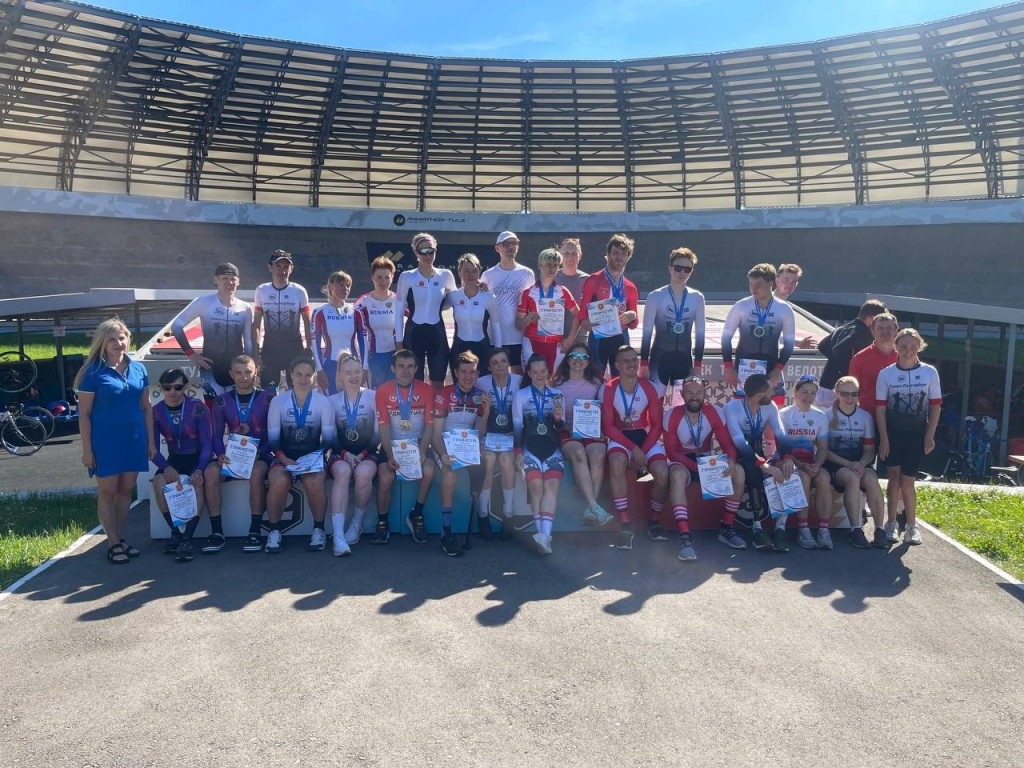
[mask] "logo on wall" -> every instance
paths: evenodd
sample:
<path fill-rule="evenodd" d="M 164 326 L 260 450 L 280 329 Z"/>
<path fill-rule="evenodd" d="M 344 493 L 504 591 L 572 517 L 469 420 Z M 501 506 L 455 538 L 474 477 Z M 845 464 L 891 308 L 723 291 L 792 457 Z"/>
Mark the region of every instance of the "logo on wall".
<path fill-rule="evenodd" d="M 406 222 L 405 216 L 401 214 L 396 214 L 393 219 L 394 225 L 400 227 L 404 226 Z"/>
<path fill-rule="evenodd" d="M 304 508 L 305 504 L 304 495 L 299 488 L 294 487 L 289 489 L 289 494 L 288 501 L 281 519 L 281 530 L 284 532 L 301 525 L 304 519 Z M 270 524 L 267 520 L 263 520 L 262 524 L 263 530 L 270 531 Z"/>

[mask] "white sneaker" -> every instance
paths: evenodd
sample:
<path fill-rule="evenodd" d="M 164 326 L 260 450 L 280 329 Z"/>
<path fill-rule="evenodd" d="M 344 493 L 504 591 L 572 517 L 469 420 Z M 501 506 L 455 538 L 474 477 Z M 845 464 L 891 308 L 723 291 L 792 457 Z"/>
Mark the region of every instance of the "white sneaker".
<path fill-rule="evenodd" d="M 607 512 L 604 508 L 599 505 L 595 505 L 591 510 L 591 511 L 596 519 L 598 526 L 604 527 L 613 520 L 615 519 L 614 516 Z"/>
<path fill-rule="evenodd" d="M 551 537 L 538 532 L 531 537 L 537 546 L 539 553 L 548 555 L 552 554 L 551 543 Z"/>
<path fill-rule="evenodd" d="M 309 545 L 309 551 L 321 551 L 325 548 L 326 540 L 326 536 L 324 530 L 318 528 L 314 528 L 311 537 Z"/>
<path fill-rule="evenodd" d="M 919 527 L 916 523 L 912 525 L 908 525 L 905 531 L 904 540 L 911 545 L 918 545 L 922 544 L 922 539 Z"/>
<path fill-rule="evenodd" d="M 353 520 L 347 529 L 344 534 L 344 538 L 347 544 L 352 545 L 359 543 L 363 530 L 363 520 Z"/>
<path fill-rule="evenodd" d="M 807 549 L 814 549 L 818 547 L 809 528 L 798 528 L 798 532 L 797 541 L 800 547 Z"/>
<path fill-rule="evenodd" d="M 818 528 L 817 547 L 821 549 L 833 550 L 833 543 L 829 529 L 825 528 Z"/>
<path fill-rule="evenodd" d="M 893 543 L 899 542 L 899 530 L 897 521 L 896 520 L 885 523 L 884 530 L 888 542 Z"/>
<path fill-rule="evenodd" d="M 271 530 L 268 535 L 265 550 L 268 553 L 275 554 L 280 552 L 282 548 L 282 533 L 278 530 Z"/>
<path fill-rule="evenodd" d="M 345 537 L 336 534 L 333 538 L 333 555 L 337 557 L 347 556 L 351 554 L 351 549 Z"/>

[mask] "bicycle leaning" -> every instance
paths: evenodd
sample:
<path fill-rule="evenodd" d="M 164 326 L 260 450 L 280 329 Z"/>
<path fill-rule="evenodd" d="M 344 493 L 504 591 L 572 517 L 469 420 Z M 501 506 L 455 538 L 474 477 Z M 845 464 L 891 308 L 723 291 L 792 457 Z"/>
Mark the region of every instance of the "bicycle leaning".
<path fill-rule="evenodd" d="M 8 404 L 4 410 L 0 410 L 0 443 L 7 452 L 16 456 L 31 455 L 40 449 L 52 433 L 56 422 L 52 413 L 43 407 L 16 402 Z M 28 356 L 16 351 L 0 352 L 0 393 L 11 395 L 23 393 L 34 384 L 37 376 L 36 364 Z"/>

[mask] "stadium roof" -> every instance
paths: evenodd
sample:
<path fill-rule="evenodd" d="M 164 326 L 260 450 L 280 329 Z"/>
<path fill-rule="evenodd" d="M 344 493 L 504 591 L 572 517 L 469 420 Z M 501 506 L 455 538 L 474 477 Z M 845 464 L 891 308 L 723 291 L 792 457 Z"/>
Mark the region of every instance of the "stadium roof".
<path fill-rule="evenodd" d="M 443 58 L 360 51 L 235 35 L 70 3 L 3 0 L 0 15 L 0 185 L 236 202 L 435 211 L 658 211 L 1015 196 L 1021 193 L 1024 102 L 1024 2 L 938 22 L 817 42 L 712 54 L 623 61 L 525 61 Z"/>

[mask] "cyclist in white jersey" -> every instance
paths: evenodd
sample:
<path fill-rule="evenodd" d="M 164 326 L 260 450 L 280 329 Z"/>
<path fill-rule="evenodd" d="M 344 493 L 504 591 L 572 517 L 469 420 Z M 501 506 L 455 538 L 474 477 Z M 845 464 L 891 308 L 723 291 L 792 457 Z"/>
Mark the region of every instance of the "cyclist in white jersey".
<path fill-rule="evenodd" d="M 793 404 L 780 410 L 780 418 L 790 444 L 794 461 L 804 488 L 805 495 L 809 501 L 811 486 L 815 488 L 815 506 L 818 523 L 818 537 L 816 542 L 810 529 L 808 507 L 798 510 L 798 544 L 805 549 L 817 548 L 831 550 L 833 546 L 829 529 L 832 501 L 829 474 L 822 469 L 828 454 L 829 427 L 827 418 L 824 413 L 813 406 L 819 386 L 817 378 L 812 375 L 805 375 L 796 383 Z"/>
<path fill-rule="evenodd" d="M 255 293 L 253 324 L 252 328 L 253 356 L 260 370 L 261 387 L 278 386 L 283 370 L 289 386 L 291 386 L 290 370 L 292 361 L 306 350 L 303 339 L 310 344 L 312 339 L 309 300 L 305 288 L 288 280 L 294 269 L 291 253 L 278 249 L 269 257 L 268 268 L 272 275 L 272 281 L 258 286 Z M 259 335 L 263 329 L 263 345 L 259 347 Z"/>
<path fill-rule="evenodd" d="M 355 353 L 357 349 L 353 306 L 346 301 L 351 291 L 352 279 L 348 274 L 342 271 L 336 271 L 329 276 L 327 283 L 322 290 L 329 302 L 314 310 L 312 321 L 313 333 L 313 350 L 319 388 L 322 392 L 332 395 L 339 391 L 336 378 L 338 356 L 343 351 Z"/>
<path fill-rule="evenodd" d="M 230 374 L 232 360 L 239 354 L 251 354 L 253 311 L 249 304 L 234 297 L 240 282 L 239 269 L 232 263 L 222 263 L 215 268 L 214 277 L 217 293 L 196 298 L 174 318 L 171 324 L 172 333 L 191 363 L 199 369 L 205 386 L 217 396 L 233 383 Z M 198 318 L 203 337 L 202 354 L 193 350 L 185 332 L 186 327 Z"/>
<path fill-rule="evenodd" d="M 396 291 L 396 342 L 399 348 L 407 348 L 414 353 L 417 363 L 416 378 L 423 381 L 426 374 L 425 368 L 429 366 L 429 378 L 434 390 L 442 388 L 448 370 L 449 346 L 445 329 L 440 313 L 446 294 L 457 289 L 451 270 L 434 268 L 437 246 L 436 238 L 426 233 L 419 233 L 412 239 L 412 246 L 419 263 L 418 269 L 404 272 L 399 276 Z"/>
<path fill-rule="evenodd" d="M 394 262 L 381 255 L 372 261 L 370 269 L 374 290 L 362 296 L 354 303 L 355 327 L 361 360 L 370 388 L 378 388 L 394 377 L 391 367 L 393 353 L 396 348 L 395 336 L 397 323 L 396 308 L 397 298 L 390 288 L 395 271 Z"/>
<path fill-rule="evenodd" d="M 443 307 L 452 309 L 455 329 L 450 358 L 454 360 L 463 351 L 472 351 L 479 360 L 478 374 L 482 375 L 487 364 L 486 357 L 491 348 L 502 346 L 501 330 L 498 321 L 498 307 L 494 294 L 480 289 L 481 264 L 475 254 L 467 253 L 459 257 L 457 268 L 462 287 L 446 295 Z"/>
<path fill-rule="evenodd" d="M 699 371 L 703 357 L 705 337 L 705 301 L 702 293 L 688 287 L 687 283 L 697 263 L 697 255 L 689 248 L 677 248 L 671 252 L 669 263 L 670 283 L 651 292 L 646 299 L 640 357 L 641 361 L 640 375 L 651 380 L 659 394 L 663 395 L 672 381 L 686 379 L 695 369 Z"/>
<path fill-rule="evenodd" d="M 737 302 L 728 312 L 722 332 L 721 345 L 727 384 L 735 388 L 737 397 L 743 397 L 743 383 L 750 374 L 759 373 L 767 375 L 774 389 L 781 379 L 782 372 L 792 353 L 795 340 L 795 319 L 791 306 L 773 296 L 772 291 L 776 276 L 775 267 L 762 262 L 748 272 L 748 283 L 751 296 Z M 739 337 L 734 356 L 733 338 L 738 331 Z M 775 391 L 776 405 L 783 405 L 784 399 L 779 400 Z"/>
<path fill-rule="evenodd" d="M 495 248 L 500 257 L 499 264 L 483 272 L 482 281 L 497 300 L 501 335 L 503 343 L 509 354 L 512 372 L 522 375 L 522 346 L 523 332 L 516 328 L 516 315 L 523 291 L 533 286 L 535 282 L 535 276 L 533 270 L 517 262 L 516 258 L 520 242 L 516 234 L 505 230 L 497 236 Z"/>

